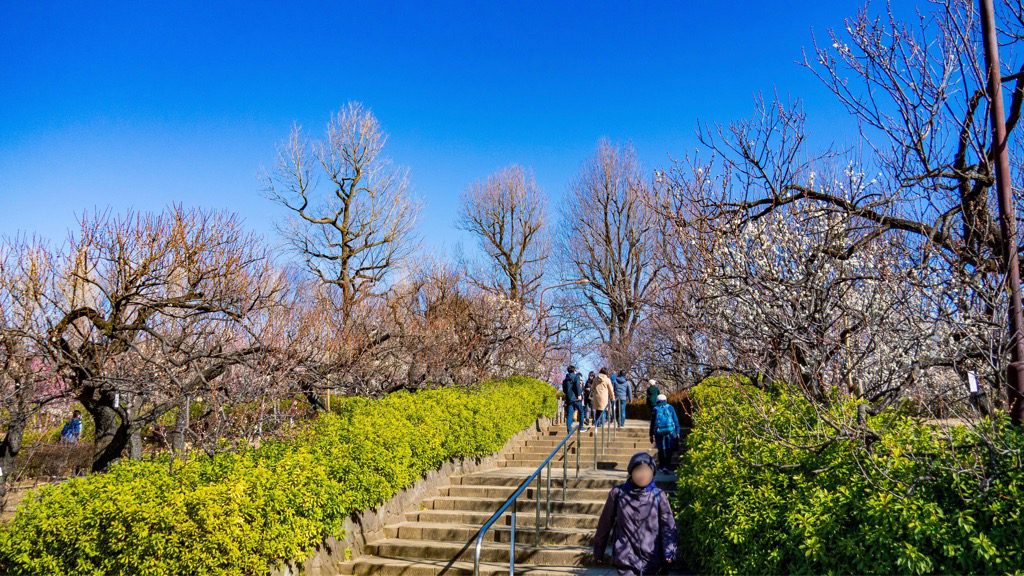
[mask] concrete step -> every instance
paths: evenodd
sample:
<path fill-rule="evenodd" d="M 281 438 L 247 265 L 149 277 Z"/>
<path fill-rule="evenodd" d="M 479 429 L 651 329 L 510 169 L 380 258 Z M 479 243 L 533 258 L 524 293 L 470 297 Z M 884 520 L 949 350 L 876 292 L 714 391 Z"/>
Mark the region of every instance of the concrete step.
<path fill-rule="evenodd" d="M 440 489 L 441 496 L 470 497 L 488 499 L 506 499 L 514 493 L 518 485 L 495 486 L 491 485 L 454 485 Z M 597 500 L 607 498 L 610 489 L 600 488 L 567 488 L 565 494 L 566 500 Z M 519 496 L 520 500 L 527 499 L 535 499 L 537 494 L 536 482 L 535 481 Z M 560 486 L 556 486 L 552 478 L 551 489 L 551 500 L 562 500 L 563 492 Z M 544 500 L 547 496 L 547 481 L 542 479 L 541 486 L 539 490 L 541 499 Z"/>
<path fill-rule="evenodd" d="M 642 452 L 657 455 L 656 447 L 649 445 L 638 448 L 626 448 L 606 447 L 602 449 L 598 447 L 597 452 L 599 457 L 630 458 L 637 453 Z M 549 451 L 529 449 L 508 454 L 504 459 L 509 460 L 524 460 L 529 459 L 543 461 L 552 453 Z M 591 446 L 584 446 L 580 454 L 581 463 L 589 456 L 592 460 L 595 449 Z M 575 462 L 577 449 L 567 450 L 567 456 L 570 461 Z M 562 451 L 559 451 L 552 456 L 552 461 L 562 462 Z"/>
<path fill-rule="evenodd" d="M 625 482 L 627 478 L 624 471 L 596 471 L 589 469 L 581 471 L 581 476 L 576 478 L 572 467 L 568 471 L 568 478 L 564 480 L 561 476 L 561 467 L 552 469 L 552 486 L 561 489 L 564 482 L 567 489 L 599 489 L 608 490 Z M 507 467 L 490 471 L 461 476 L 457 476 L 450 479 L 453 485 L 519 486 L 534 470 L 518 469 Z M 663 489 L 669 489 L 675 486 L 676 479 L 674 475 L 657 474 L 655 478 L 656 485 Z M 525 471 L 520 475 L 519 470 Z"/>
<path fill-rule="evenodd" d="M 348 563 L 343 568 L 342 574 L 352 576 L 472 576 L 474 572 L 473 562 L 434 560 L 363 557 Z M 578 566 L 541 566 L 516 564 L 515 574 L 519 576 L 613 576 L 618 572 L 605 566 L 582 567 Z M 506 576 L 510 573 L 508 563 L 494 563 L 482 562 L 480 568 L 480 576 Z"/>
<path fill-rule="evenodd" d="M 372 544 L 368 548 L 371 554 L 384 557 L 397 558 L 472 562 L 474 558 L 475 546 L 468 543 L 439 541 L 399 539 L 384 539 Z M 593 563 L 592 548 L 588 546 L 578 546 L 556 545 L 539 547 L 521 544 L 518 538 L 515 548 L 516 563 L 529 564 L 544 566 L 581 566 Z M 481 561 L 501 563 L 509 563 L 510 545 L 492 542 L 481 545 Z"/>
<path fill-rule="evenodd" d="M 624 473 L 628 466 L 632 453 L 628 456 L 616 457 L 607 457 L 603 455 L 598 455 L 597 468 L 601 470 L 620 470 Z M 495 463 L 500 467 L 527 467 L 537 469 L 545 460 L 537 457 L 518 460 L 500 460 Z M 588 460 L 585 456 L 581 455 L 580 466 L 585 469 L 592 469 L 594 466 L 593 456 Z M 575 467 L 575 457 L 568 462 L 570 467 Z"/>
<path fill-rule="evenodd" d="M 499 509 L 504 502 L 505 499 L 468 497 L 452 497 L 446 496 L 427 499 L 422 504 L 423 509 L 441 510 L 488 511 L 494 512 Z M 597 500 L 551 501 L 551 508 L 552 514 L 561 514 L 563 513 L 600 515 L 606 499 Z M 526 514 L 533 514 L 536 509 L 536 502 L 532 500 L 519 500 L 516 504 L 516 509 L 519 516 Z M 546 511 L 546 502 L 542 501 L 542 512 Z"/>
<path fill-rule="evenodd" d="M 646 448 L 652 445 L 648 437 L 641 439 L 619 439 L 613 440 L 605 439 L 606 447 L 623 448 L 627 449 L 634 448 Z M 542 451 L 549 453 L 561 443 L 559 441 L 549 440 L 528 440 L 523 445 L 522 449 L 526 449 Z M 584 442 L 581 437 L 581 442 L 585 449 L 593 447 L 593 439 Z M 567 449 L 573 449 L 578 444 L 574 438 L 572 441 L 566 444 Z M 597 441 L 600 445 L 600 436 Z"/>
<path fill-rule="evenodd" d="M 466 524 L 442 522 L 405 522 L 386 527 L 386 532 L 390 538 L 398 539 L 463 542 L 475 543 L 480 529 L 486 519 L 479 524 Z M 595 530 L 582 530 L 575 528 L 545 528 L 545 517 L 542 511 L 539 546 L 556 545 L 585 546 L 592 545 Z M 483 543 L 509 543 L 511 536 L 511 526 L 495 523 L 484 535 Z M 528 527 L 519 522 L 517 517 L 516 539 L 518 544 L 537 546 L 536 521 Z"/>
<path fill-rule="evenodd" d="M 613 431 L 609 428 L 602 433 L 606 441 L 614 440 L 619 441 L 642 441 L 650 439 L 649 428 L 621 428 Z M 565 431 L 563 430 L 546 434 L 541 434 L 537 440 L 545 440 L 553 442 L 557 444 L 565 437 Z M 602 437 L 601 429 L 590 428 L 585 432 L 579 434 L 580 438 L 585 438 L 592 442 L 595 434 L 595 429 L 599 442 Z M 571 441 L 575 441 L 576 435 L 574 435 Z"/>
<path fill-rule="evenodd" d="M 441 510 L 429 509 L 405 513 L 406 521 L 410 522 L 463 524 L 476 526 L 478 530 L 493 515 L 493 511 Z M 550 518 L 549 524 L 551 528 L 560 529 L 570 529 L 587 532 L 591 534 L 596 530 L 599 516 L 583 514 L 557 514 L 553 512 Z M 536 514 L 517 513 L 517 531 L 531 529 L 536 526 Z M 511 525 L 511 514 L 506 512 L 494 525 L 507 527 Z M 540 517 L 542 525 L 546 522 L 544 509 Z"/>
<path fill-rule="evenodd" d="M 613 448 L 623 449 L 648 448 L 654 446 L 649 437 L 645 435 L 644 437 L 630 438 L 621 438 L 614 439 L 610 437 L 604 439 L 604 446 L 606 449 Z M 557 447 L 559 447 L 560 442 L 539 440 L 533 443 L 524 444 L 518 447 L 515 451 L 529 450 L 542 451 L 546 453 L 550 453 Z M 568 450 L 580 445 L 586 450 L 592 450 L 595 442 L 593 437 L 581 437 L 578 441 L 575 438 L 570 442 L 565 443 L 565 448 Z M 597 439 L 597 444 L 599 448 L 602 446 L 602 440 L 599 435 Z M 557 449 L 561 452 L 562 448 Z"/>
<path fill-rule="evenodd" d="M 620 430 L 615 433 L 605 432 L 603 437 L 605 442 L 615 441 L 632 442 L 649 441 L 650 438 L 648 430 L 639 430 L 627 433 Z M 560 444 L 565 434 L 560 435 L 538 436 L 538 442 L 549 442 L 553 445 Z M 579 436 L 579 440 L 593 443 L 594 434 L 589 430 Z M 576 435 L 566 443 L 572 442 L 575 443 L 577 440 Z M 599 443 L 602 438 L 600 431 L 597 436 Z"/>

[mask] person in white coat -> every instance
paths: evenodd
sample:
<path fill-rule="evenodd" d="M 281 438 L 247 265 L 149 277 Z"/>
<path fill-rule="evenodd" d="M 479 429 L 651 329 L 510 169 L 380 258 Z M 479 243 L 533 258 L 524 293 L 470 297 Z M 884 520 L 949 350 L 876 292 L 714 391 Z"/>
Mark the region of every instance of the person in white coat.
<path fill-rule="evenodd" d="M 600 426 L 604 421 L 610 404 L 615 401 L 615 395 L 614 386 L 605 368 L 601 368 L 599 371 L 593 393 L 593 402 L 596 415 L 595 425 Z"/>

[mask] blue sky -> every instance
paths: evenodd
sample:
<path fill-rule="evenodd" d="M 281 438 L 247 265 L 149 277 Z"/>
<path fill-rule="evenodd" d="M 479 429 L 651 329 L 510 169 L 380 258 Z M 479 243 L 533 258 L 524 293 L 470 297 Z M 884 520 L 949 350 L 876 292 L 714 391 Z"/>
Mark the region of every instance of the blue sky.
<path fill-rule="evenodd" d="M 387 152 L 398 163 L 409 167 L 413 188 L 424 200 L 419 227 L 428 249 L 445 252 L 465 237 L 453 228 L 459 193 L 471 182 L 513 161 L 531 167 L 554 206 L 600 137 L 632 141 L 646 167 L 661 166 L 695 148 L 696 120 L 726 122 L 750 115 L 755 92 L 790 94 L 806 99 L 810 129 L 821 139 L 842 138 L 846 116 L 810 73 L 794 63 L 811 38 L 855 15 L 862 3 L 844 0 L 785 2 L 504 2 L 212 3 L 5 2 L 0 11 L 0 235 L 25 231 L 61 241 L 79 213 L 95 208 L 157 210 L 172 202 L 238 211 L 251 228 L 271 236 L 277 209 L 259 195 L 258 170 L 274 161 L 275 148 L 295 121 L 318 133 L 331 112 L 353 99 L 373 109 L 391 136 Z"/>

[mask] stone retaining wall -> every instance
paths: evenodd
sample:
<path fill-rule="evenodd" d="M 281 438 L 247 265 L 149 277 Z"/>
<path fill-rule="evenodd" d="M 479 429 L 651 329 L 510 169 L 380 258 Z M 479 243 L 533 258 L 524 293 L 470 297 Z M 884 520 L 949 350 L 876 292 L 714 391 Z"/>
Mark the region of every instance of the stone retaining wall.
<path fill-rule="evenodd" d="M 446 462 L 441 468 L 428 473 L 426 477 L 399 492 L 379 507 L 355 513 L 343 525 L 345 536 L 341 540 L 330 537 L 319 546 L 312 556 L 301 562 L 290 562 L 269 571 L 270 576 L 334 576 L 338 573 L 340 564 L 346 561 L 346 549 L 353 559 L 363 554 L 366 544 L 386 537 L 384 526 L 402 521 L 404 513 L 426 498 L 437 494 L 439 488 L 448 484 L 450 477 L 471 473 L 492 467 L 502 455 L 516 449 L 525 441 L 547 427 L 553 421 L 542 417 L 531 426 L 514 435 L 502 449 L 491 455 Z"/>

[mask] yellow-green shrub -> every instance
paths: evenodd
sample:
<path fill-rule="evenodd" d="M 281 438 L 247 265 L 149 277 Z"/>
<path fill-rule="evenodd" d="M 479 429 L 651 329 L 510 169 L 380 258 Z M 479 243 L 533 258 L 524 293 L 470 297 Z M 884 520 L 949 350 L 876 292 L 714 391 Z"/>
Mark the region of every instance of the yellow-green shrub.
<path fill-rule="evenodd" d="M 1024 570 L 1024 512 L 1019 505 L 1024 487 L 1024 434 L 1003 416 L 980 424 L 1000 446 L 990 446 L 964 427 L 939 432 L 935 427 L 893 409 L 867 419 L 866 427 L 878 437 L 868 448 L 863 439 L 843 434 L 829 423 L 856 423 L 857 401 L 838 399 L 829 407 L 816 406 L 778 384 L 766 392 L 723 378 L 702 382 L 693 392 L 696 405 L 695 427 L 687 439 L 688 450 L 682 459 L 674 504 L 678 514 L 682 549 L 696 571 L 719 574 L 926 573 L 1004 573 Z M 991 480 L 985 487 L 979 479 Z"/>
<path fill-rule="evenodd" d="M 541 382 L 520 377 L 467 390 L 443 389 L 391 395 L 379 400 L 346 397 L 290 440 L 266 443 L 257 448 L 193 459 L 170 472 L 167 457 L 121 463 L 108 472 L 41 489 L 25 499 L 13 521 L 0 531 L 0 572 L 21 574 L 144 575 L 260 574 L 281 560 L 302 560 L 328 535 L 340 536 L 342 522 L 353 512 L 380 504 L 448 459 L 494 453 L 514 434 L 530 425 L 540 415 L 554 415 L 554 389 Z"/>

